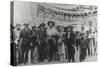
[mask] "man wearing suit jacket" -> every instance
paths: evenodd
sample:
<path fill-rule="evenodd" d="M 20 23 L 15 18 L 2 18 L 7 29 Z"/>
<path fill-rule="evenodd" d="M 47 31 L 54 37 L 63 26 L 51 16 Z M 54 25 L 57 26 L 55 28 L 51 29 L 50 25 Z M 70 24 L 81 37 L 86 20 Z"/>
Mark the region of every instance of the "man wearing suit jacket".
<path fill-rule="evenodd" d="M 64 32 L 66 32 L 65 37 L 65 44 L 67 47 L 67 51 L 65 52 L 68 52 L 68 60 L 70 63 L 71 59 L 73 63 L 74 62 L 74 58 L 75 50 L 73 46 L 74 44 L 74 42 L 75 38 L 74 40 L 75 36 L 73 32 L 73 28 L 70 26 L 68 26 L 66 31 Z M 67 59 L 67 58 L 66 57 L 66 59 Z"/>
<path fill-rule="evenodd" d="M 21 60 L 22 58 L 22 64 L 24 62 L 25 65 L 28 61 L 28 55 L 31 45 L 30 46 L 31 40 L 31 29 L 29 28 L 29 24 L 24 24 L 25 28 L 24 26 L 24 29 L 21 30 L 20 35 L 20 41 L 22 52 L 22 56 Z"/>

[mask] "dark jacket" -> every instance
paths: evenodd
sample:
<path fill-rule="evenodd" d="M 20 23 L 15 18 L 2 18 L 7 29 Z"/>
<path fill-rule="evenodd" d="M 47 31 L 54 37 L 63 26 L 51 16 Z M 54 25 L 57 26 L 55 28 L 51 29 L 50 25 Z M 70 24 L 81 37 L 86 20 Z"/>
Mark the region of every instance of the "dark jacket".
<path fill-rule="evenodd" d="M 68 39 L 68 32 L 66 32 L 65 37 L 65 41 L 64 41 L 66 45 L 72 46 L 74 44 L 75 40 L 75 36 L 73 32 L 70 32 L 70 37 Z"/>

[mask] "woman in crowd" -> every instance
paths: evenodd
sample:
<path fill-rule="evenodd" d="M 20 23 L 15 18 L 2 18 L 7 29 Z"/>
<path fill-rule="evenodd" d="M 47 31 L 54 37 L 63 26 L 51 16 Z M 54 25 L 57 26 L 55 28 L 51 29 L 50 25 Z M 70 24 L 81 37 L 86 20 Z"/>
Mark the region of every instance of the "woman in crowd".
<path fill-rule="evenodd" d="M 94 49 L 93 38 L 93 34 L 92 29 L 89 29 L 89 45 L 90 55 L 93 55 Z"/>
<path fill-rule="evenodd" d="M 58 37 L 57 43 L 58 47 L 58 52 L 59 58 L 61 62 L 64 61 L 65 57 L 65 51 L 64 40 L 64 36 L 63 27 L 62 26 L 58 26 L 58 35 L 57 33 Z"/>

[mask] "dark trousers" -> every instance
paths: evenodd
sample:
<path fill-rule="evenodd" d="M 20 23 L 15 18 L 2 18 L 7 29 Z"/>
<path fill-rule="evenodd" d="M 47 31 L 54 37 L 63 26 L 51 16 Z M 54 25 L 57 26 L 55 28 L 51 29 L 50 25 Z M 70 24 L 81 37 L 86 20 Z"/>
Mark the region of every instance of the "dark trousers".
<path fill-rule="evenodd" d="M 22 49 L 22 63 L 26 64 L 28 62 L 28 58 L 29 48 L 26 47 L 28 46 L 23 46 Z"/>
<path fill-rule="evenodd" d="M 49 52 L 49 61 L 52 61 L 54 59 L 55 60 L 57 49 L 57 47 L 53 40 L 48 40 Z"/>
<path fill-rule="evenodd" d="M 86 48 L 82 48 L 81 46 L 80 51 L 80 62 L 86 58 Z"/>
<path fill-rule="evenodd" d="M 75 50 L 73 46 L 72 47 L 70 43 L 67 47 L 68 51 L 68 60 L 70 63 L 71 59 L 73 63 L 74 62 L 74 58 Z"/>
<path fill-rule="evenodd" d="M 34 61 L 33 53 L 37 44 L 35 40 L 33 43 L 32 41 L 31 52 L 31 62 L 35 62 Z"/>
<path fill-rule="evenodd" d="M 45 52 L 46 47 L 45 49 L 46 46 L 45 41 L 41 41 L 39 45 L 38 43 L 38 53 L 39 57 L 38 58 L 41 63 L 46 57 Z"/>
<path fill-rule="evenodd" d="M 21 46 L 22 52 L 22 56 L 21 60 L 22 58 L 22 63 L 26 64 L 28 61 L 28 55 L 30 48 L 31 50 L 30 45 L 30 41 L 26 40 L 23 40 Z"/>

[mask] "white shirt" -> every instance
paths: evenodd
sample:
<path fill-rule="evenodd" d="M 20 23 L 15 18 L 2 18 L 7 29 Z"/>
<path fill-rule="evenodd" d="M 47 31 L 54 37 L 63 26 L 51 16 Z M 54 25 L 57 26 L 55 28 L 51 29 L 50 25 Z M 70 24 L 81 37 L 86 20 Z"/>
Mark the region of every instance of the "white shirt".
<path fill-rule="evenodd" d="M 56 35 L 58 33 L 56 29 L 55 28 L 55 27 L 51 28 L 48 28 L 47 31 L 47 35 L 52 36 L 52 35 Z"/>
<path fill-rule="evenodd" d="M 17 44 L 18 43 L 17 40 L 19 39 L 20 35 L 20 29 L 19 31 L 16 29 L 14 29 L 14 35 L 15 43 Z"/>
<path fill-rule="evenodd" d="M 88 38 L 93 38 L 93 33 L 90 33 Z"/>

